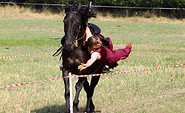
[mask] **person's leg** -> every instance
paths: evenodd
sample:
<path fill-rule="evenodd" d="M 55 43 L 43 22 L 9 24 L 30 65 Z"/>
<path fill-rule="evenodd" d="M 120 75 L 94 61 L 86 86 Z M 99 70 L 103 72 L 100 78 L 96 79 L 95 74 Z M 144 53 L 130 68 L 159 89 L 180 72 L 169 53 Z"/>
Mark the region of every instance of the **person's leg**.
<path fill-rule="evenodd" d="M 113 50 L 113 45 L 111 39 L 109 37 L 105 38 L 109 40 L 109 48 L 112 52 Z"/>
<path fill-rule="evenodd" d="M 114 62 L 121 60 L 122 59 L 126 59 L 129 55 L 132 50 L 131 49 L 131 44 L 130 44 L 126 46 L 127 47 L 123 49 L 119 49 L 112 51 L 113 54 L 115 54 L 111 57 L 113 61 L 116 61 Z"/>

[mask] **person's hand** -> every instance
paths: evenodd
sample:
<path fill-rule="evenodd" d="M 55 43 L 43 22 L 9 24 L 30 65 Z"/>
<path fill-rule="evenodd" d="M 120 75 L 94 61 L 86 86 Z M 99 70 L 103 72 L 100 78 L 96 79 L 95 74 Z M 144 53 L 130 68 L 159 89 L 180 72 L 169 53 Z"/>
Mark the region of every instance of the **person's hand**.
<path fill-rule="evenodd" d="M 82 64 L 78 66 L 78 68 L 80 71 L 86 69 L 88 67 L 87 64 L 81 63 Z"/>

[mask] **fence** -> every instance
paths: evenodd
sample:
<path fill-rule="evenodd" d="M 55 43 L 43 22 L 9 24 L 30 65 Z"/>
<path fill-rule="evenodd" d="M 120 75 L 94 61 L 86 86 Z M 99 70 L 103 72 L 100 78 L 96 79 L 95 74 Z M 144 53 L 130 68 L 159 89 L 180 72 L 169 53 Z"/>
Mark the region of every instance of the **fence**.
<path fill-rule="evenodd" d="M 156 7 L 134 7 L 120 6 L 106 6 L 96 5 L 92 5 L 92 7 L 97 8 L 105 8 L 120 9 L 143 9 L 147 10 L 148 9 L 153 10 L 151 9 L 158 10 L 185 10 L 185 8 L 170 8 Z M 54 6 L 65 7 L 65 4 L 49 4 L 35 3 L 23 3 L 15 2 L 17 3 L 11 2 L 0 2 L 0 4 L 12 4 L 23 5 L 38 6 Z M 84 4 L 83 6 L 85 6 Z"/>
<path fill-rule="evenodd" d="M 106 6 L 96 5 L 92 5 L 93 8 L 98 12 L 100 12 L 106 14 L 107 12 L 111 14 L 112 14 L 113 17 L 117 16 L 121 17 L 136 16 L 143 16 L 148 18 L 149 17 L 154 16 L 152 15 L 158 16 L 174 18 L 185 18 L 185 8 L 177 8 L 153 7 L 136 7 L 118 6 Z M 32 3 L 23 3 L 15 2 L 17 3 L 11 2 L 0 2 L 0 4 L 4 4 L 5 8 L 6 6 L 6 4 L 13 5 L 15 4 L 21 6 L 28 6 L 34 8 L 40 12 L 41 11 L 42 13 L 42 10 L 50 10 L 51 12 L 58 13 L 64 10 L 65 4 L 50 4 Z M 5 11 L 4 17 L 6 17 L 6 8 Z M 150 12 L 146 14 L 145 12 Z M 85 6 L 84 4 L 83 6 Z"/>

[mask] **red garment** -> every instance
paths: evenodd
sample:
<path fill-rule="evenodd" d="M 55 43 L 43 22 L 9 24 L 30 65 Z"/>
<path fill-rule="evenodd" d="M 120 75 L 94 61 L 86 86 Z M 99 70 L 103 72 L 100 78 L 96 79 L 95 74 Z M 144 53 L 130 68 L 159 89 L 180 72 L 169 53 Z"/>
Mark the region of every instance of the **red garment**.
<path fill-rule="evenodd" d="M 114 67 L 117 65 L 114 65 L 118 63 L 116 62 L 122 59 L 126 59 L 129 55 L 131 51 L 131 47 L 130 46 L 126 46 L 126 48 L 122 49 L 113 50 L 113 45 L 111 40 L 109 39 L 111 38 L 107 38 L 110 40 L 110 45 L 108 49 L 106 46 L 102 46 L 98 49 L 93 52 L 97 52 L 101 54 L 100 55 L 101 57 L 98 61 L 104 64 L 109 66 L 110 67 Z"/>

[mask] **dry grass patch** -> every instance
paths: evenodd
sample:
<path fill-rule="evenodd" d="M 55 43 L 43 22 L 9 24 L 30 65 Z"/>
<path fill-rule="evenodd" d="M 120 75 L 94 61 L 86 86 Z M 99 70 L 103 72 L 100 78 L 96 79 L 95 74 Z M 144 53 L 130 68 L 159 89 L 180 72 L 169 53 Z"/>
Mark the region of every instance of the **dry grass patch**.
<path fill-rule="evenodd" d="M 7 6 L 6 9 L 4 7 L 0 7 L 0 18 L 4 18 L 5 16 L 5 18 L 16 19 L 63 19 L 64 15 L 64 13 L 62 12 L 58 14 L 54 14 L 48 11 L 45 11 L 41 13 L 36 12 L 36 11 L 29 8 L 19 7 L 15 5 L 13 6 Z"/>
<path fill-rule="evenodd" d="M 172 19 L 164 17 L 160 17 L 152 16 L 151 18 L 141 17 L 137 16 L 139 17 L 135 16 L 137 17 L 116 17 L 116 18 L 112 16 L 110 15 L 112 14 L 107 14 L 107 16 L 103 16 L 100 12 L 99 14 L 98 12 L 96 20 L 102 21 L 106 21 L 115 22 L 113 21 L 122 22 L 129 22 L 133 23 L 131 22 L 144 23 L 166 23 L 181 24 L 185 24 L 185 19 L 177 20 L 179 19 Z"/>

